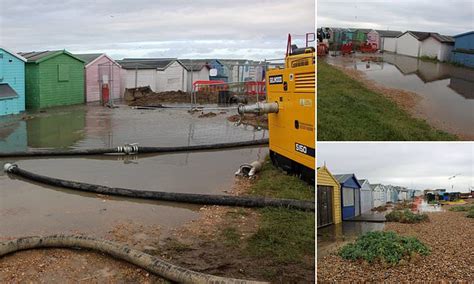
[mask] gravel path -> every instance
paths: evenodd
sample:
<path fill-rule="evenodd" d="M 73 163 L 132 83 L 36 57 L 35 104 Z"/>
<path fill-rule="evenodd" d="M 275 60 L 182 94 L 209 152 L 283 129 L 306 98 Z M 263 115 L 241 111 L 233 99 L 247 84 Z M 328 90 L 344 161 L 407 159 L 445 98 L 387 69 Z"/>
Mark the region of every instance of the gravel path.
<path fill-rule="evenodd" d="M 355 262 L 342 259 L 334 253 L 318 260 L 317 267 L 318 282 L 339 281 L 373 281 L 378 282 L 383 281 L 394 282 L 409 281 L 461 281 L 467 283 L 474 283 L 474 247 L 472 243 L 474 232 L 474 219 L 465 217 L 466 212 L 458 212 L 444 211 L 446 212 L 427 213 L 430 218 L 430 222 L 415 224 L 386 223 L 384 231 L 394 231 L 402 235 L 415 236 L 430 247 L 432 251 L 431 255 L 424 257 L 415 256 L 410 262 L 402 262 L 399 266 L 389 267 L 379 263 L 375 264 L 370 264 L 361 261 Z M 443 206 L 447 209 L 451 206 Z"/>

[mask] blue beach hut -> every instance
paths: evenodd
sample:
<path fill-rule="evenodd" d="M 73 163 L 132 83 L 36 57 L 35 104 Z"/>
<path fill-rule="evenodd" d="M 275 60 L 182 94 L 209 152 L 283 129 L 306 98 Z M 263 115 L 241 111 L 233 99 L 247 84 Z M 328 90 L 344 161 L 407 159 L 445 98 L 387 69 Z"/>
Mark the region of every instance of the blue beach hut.
<path fill-rule="evenodd" d="M 0 46 L 0 116 L 13 114 L 17 114 L 25 110 L 25 65 L 26 59 L 19 55 L 5 48 Z"/>
<path fill-rule="evenodd" d="M 359 216 L 361 212 L 360 192 L 361 186 L 358 180 L 354 174 L 341 174 L 337 175 L 334 175 L 335 179 L 340 183 L 341 187 L 342 219 L 347 220 L 354 217 Z"/>

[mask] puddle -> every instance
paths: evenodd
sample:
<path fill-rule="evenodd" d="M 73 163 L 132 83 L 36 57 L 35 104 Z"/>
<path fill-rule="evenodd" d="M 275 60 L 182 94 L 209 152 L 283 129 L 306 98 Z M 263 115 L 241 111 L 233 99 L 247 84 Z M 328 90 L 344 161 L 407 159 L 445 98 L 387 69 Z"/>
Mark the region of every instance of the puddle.
<path fill-rule="evenodd" d="M 440 204 L 429 204 L 424 200 L 422 200 L 417 206 L 416 211 L 421 212 L 419 213 L 432 212 L 441 212 L 445 211 Z"/>
<path fill-rule="evenodd" d="M 47 109 L 45 113 L 25 113 L 26 120 L 21 120 L 21 116 L 0 117 L 0 151 L 4 152 L 13 151 L 24 151 L 30 149 L 69 148 L 73 149 L 84 148 L 114 147 L 130 143 L 137 143 L 141 146 L 174 146 L 232 142 L 266 138 L 267 130 L 254 131 L 252 126 L 241 126 L 237 127 L 231 122 L 227 121 L 226 117 L 236 114 L 236 109 L 229 109 L 226 114 L 220 114 L 214 117 L 198 118 L 200 111 L 192 115 L 183 109 L 135 110 L 123 105 L 116 109 L 105 108 L 97 105 L 81 105 L 75 106 Z"/>
<path fill-rule="evenodd" d="M 347 222 L 345 221 L 339 224 L 327 226 L 322 228 L 318 228 L 317 233 L 317 248 L 318 258 L 323 257 L 331 253 L 336 252 L 340 248 L 347 243 L 355 240 L 359 236 L 367 232 L 374 231 L 379 231 L 384 229 L 384 223 L 366 222 Z"/>
<path fill-rule="evenodd" d="M 474 128 L 471 124 L 474 120 L 474 70 L 454 66 L 450 64 L 426 62 L 415 58 L 392 54 L 382 54 L 384 55 L 341 57 L 327 56 L 328 63 L 358 70 L 364 72 L 368 78 L 387 87 L 409 91 L 419 94 L 422 98 L 416 110 L 429 119 L 439 127 L 447 131 L 457 133 L 465 137 L 474 137 Z"/>
<path fill-rule="evenodd" d="M 137 111 L 126 108 L 110 109 L 94 106 L 77 106 L 50 110 L 25 121 L 15 117 L 1 118 L 0 151 L 19 151 L 31 148 L 84 148 L 109 147 L 137 142 L 144 146 L 193 145 L 266 138 L 265 131 L 253 131 L 252 127 L 235 126 L 226 120 L 227 114 L 209 118 L 198 118 L 190 115 L 184 110 Z M 160 237 L 166 237 L 166 232 L 198 217 L 199 205 L 192 205 L 104 196 L 51 187 L 8 176 L 2 171 L 0 175 L 0 237 L 15 237 L 31 235 L 78 232 L 102 237 L 116 226 L 125 223 L 160 227 Z M 16 162 L 24 169 L 44 175 L 66 179 L 117 187 L 177 192 L 223 194 L 233 185 L 234 173 L 240 164 L 250 162 L 268 153 L 268 147 L 250 147 L 222 151 L 130 156 L 96 156 L 92 157 L 23 159 L 0 159 L 1 166 L 7 162 Z"/>

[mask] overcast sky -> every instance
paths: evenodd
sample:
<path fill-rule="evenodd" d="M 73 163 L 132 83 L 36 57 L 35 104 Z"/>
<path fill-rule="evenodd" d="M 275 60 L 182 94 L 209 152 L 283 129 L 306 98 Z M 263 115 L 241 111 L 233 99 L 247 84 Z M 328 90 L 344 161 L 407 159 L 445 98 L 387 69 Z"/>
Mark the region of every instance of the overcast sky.
<path fill-rule="evenodd" d="M 326 143 L 318 142 L 317 166 L 321 166 L 325 162 L 329 170 L 334 174 L 354 173 L 358 179 L 368 179 L 370 183 L 380 183 L 404 186 L 421 190 L 429 188 L 433 189 L 440 188 L 445 188 L 451 191 L 451 186 L 454 185 L 454 191 L 467 191 L 470 186 L 474 186 L 474 143 Z M 449 180 L 453 175 L 458 175 Z"/>
<path fill-rule="evenodd" d="M 287 33 L 301 34 L 314 31 L 315 21 L 315 0 L 201 0 L 197 1 L 183 0 L 138 0 L 128 1 L 106 0 L 50 0 L 46 1 L 0 0 L 0 44 L 17 51 L 64 49 L 79 53 L 94 52 L 106 52 L 115 58 L 132 57 L 226 58 L 237 58 L 260 59 L 285 57 Z"/>
<path fill-rule="evenodd" d="M 318 27 L 349 27 L 379 29 L 387 29 L 403 31 L 409 30 L 433 32 L 438 32 L 445 35 L 456 35 L 467 31 L 474 30 L 474 0 L 317 0 L 318 6 Z"/>

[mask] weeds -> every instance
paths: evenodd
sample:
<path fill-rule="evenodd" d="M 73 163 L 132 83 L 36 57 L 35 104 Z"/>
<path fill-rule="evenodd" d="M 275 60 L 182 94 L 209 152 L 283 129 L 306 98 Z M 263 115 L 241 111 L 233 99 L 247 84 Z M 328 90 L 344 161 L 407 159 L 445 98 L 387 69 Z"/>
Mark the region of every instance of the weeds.
<path fill-rule="evenodd" d="M 250 254 L 256 257 L 268 256 L 281 263 L 299 262 L 306 255 L 314 255 L 315 245 L 315 228 L 314 213 L 304 212 L 282 208 L 264 208 L 260 210 L 262 214 L 262 222 L 259 229 L 249 240 L 247 248 Z"/>
<path fill-rule="evenodd" d="M 467 211 L 474 210 L 474 205 L 469 205 L 465 206 L 454 206 L 448 209 L 450 210 L 448 211 L 461 212 Z"/>
<path fill-rule="evenodd" d="M 474 218 L 474 205 L 468 205 L 464 206 L 454 206 L 448 209 L 451 211 L 456 212 L 467 212 L 467 213 L 466 217 L 470 218 Z"/>
<path fill-rule="evenodd" d="M 395 210 L 391 212 L 385 216 L 386 220 L 390 222 L 411 223 L 417 223 L 425 221 L 427 221 L 429 218 L 427 214 L 419 214 L 411 212 L 408 208 L 403 210 Z"/>
<path fill-rule="evenodd" d="M 267 158 L 260 173 L 259 177 L 248 192 L 252 195 L 269 197 L 305 200 L 314 200 L 315 196 L 315 190 L 314 186 L 311 186 L 300 179 L 294 176 L 284 174 L 282 171 L 273 166 L 268 158 Z"/>
<path fill-rule="evenodd" d="M 353 243 L 345 245 L 339 252 L 339 255 L 345 259 L 350 260 L 357 260 L 362 259 L 371 263 L 375 261 L 379 261 L 393 265 L 397 264 L 404 258 L 409 258 L 413 256 L 413 254 L 428 255 L 431 253 L 430 249 L 416 238 L 414 237 L 406 237 L 397 235 L 395 232 L 385 232 L 377 231 L 375 232 L 369 232 L 361 236 Z"/>

